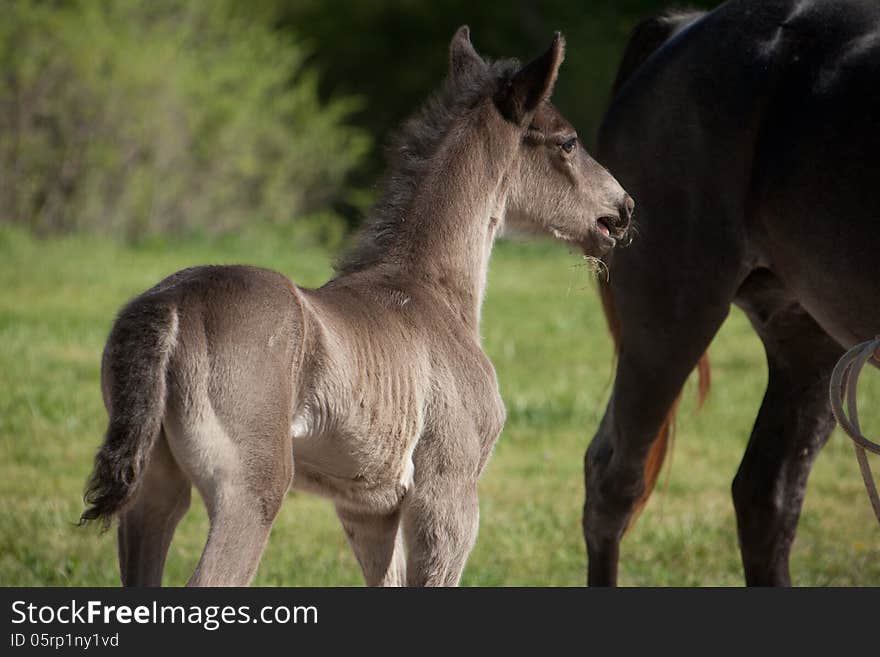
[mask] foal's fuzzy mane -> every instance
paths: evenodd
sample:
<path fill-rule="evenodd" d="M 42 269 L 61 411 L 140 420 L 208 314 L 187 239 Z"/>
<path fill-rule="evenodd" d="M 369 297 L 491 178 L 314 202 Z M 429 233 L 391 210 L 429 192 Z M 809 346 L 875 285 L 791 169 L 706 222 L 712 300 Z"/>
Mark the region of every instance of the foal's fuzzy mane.
<path fill-rule="evenodd" d="M 401 224 L 406 221 L 409 207 L 420 182 L 429 171 L 440 144 L 458 120 L 468 111 L 501 88 L 519 68 L 519 62 L 513 58 L 490 62 L 473 72 L 465 79 L 446 79 L 440 90 L 434 93 L 423 106 L 408 119 L 391 138 L 387 153 L 389 172 L 386 176 L 381 195 L 362 226 L 352 248 L 345 252 L 335 265 L 337 276 L 361 271 L 381 261 L 392 244 Z"/>

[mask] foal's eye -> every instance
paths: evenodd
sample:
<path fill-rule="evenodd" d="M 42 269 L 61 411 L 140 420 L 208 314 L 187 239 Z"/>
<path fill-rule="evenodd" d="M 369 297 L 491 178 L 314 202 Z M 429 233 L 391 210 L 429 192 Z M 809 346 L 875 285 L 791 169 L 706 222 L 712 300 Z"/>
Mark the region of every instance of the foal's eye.
<path fill-rule="evenodd" d="M 561 143 L 561 147 L 565 153 L 570 154 L 574 150 L 577 143 L 577 138 L 572 138 L 562 144 Z"/>

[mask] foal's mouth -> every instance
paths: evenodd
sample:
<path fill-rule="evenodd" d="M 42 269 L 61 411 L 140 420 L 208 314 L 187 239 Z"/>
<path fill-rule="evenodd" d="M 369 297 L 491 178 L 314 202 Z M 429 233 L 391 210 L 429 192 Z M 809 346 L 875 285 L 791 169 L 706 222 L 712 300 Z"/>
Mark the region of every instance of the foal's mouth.
<path fill-rule="evenodd" d="M 607 215 L 599 217 L 596 221 L 596 230 L 602 241 L 612 247 L 617 246 L 627 246 L 631 241 L 632 236 L 630 222 L 628 221 L 621 221 L 621 217 Z"/>
<path fill-rule="evenodd" d="M 599 217 L 596 222 L 598 231 L 604 236 L 619 241 L 627 236 L 630 231 L 629 221 L 621 221 L 621 217 L 608 215 Z"/>
<path fill-rule="evenodd" d="M 592 231 L 588 231 L 586 235 L 576 235 L 570 232 L 555 226 L 550 226 L 549 231 L 555 238 L 561 241 L 569 242 L 578 246 L 583 252 L 588 253 L 594 250 L 596 239 L 591 235 Z"/>
<path fill-rule="evenodd" d="M 581 248 L 586 255 L 603 255 L 619 244 L 625 244 L 628 231 L 627 227 L 619 227 L 619 218 L 610 216 L 601 216 L 595 220 L 595 224 L 583 234 L 575 234 L 569 230 L 552 225 L 548 227 L 551 234 L 557 239 L 575 244 Z"/>
<path fill-rule="evenodd" d="M 600 233 L 604 236 L 608 237 L 612 237 L 612 231 L 613 219 L 610 217 L 601 217 L 597 219 L 597 227 Z"/>

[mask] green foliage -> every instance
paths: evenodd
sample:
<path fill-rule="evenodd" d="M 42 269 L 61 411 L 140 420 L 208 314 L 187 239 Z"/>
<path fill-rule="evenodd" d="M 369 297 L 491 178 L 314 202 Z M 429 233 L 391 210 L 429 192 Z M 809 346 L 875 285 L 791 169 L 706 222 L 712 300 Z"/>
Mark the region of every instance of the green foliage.
<path fill-rule="evenodd" d="M 351 168 L 356 166 L 370 145 L 367 134 L 344 123 L 357 104 L 350 98 L 319 101 L 315 72 L 303 64 L 308 52 L 293 35 L 274 32 L 267 19 L 246 18 L 228 2 L 190 3 L 183 0 L 81 0 L 53 3 L 30 0 L 5 1 L 0 33 L 0 221 L 20 223 L 42 233 L 83 229 L 131 237 L 160 232 L 173 233 L 237 229 L 253 221 L 284 222 L 323 206 L 340 192 Z"/>
<path fill-rule="evenodd" d="M 0 226 L 0 510 L 0 585 L 119 585 L 114 531 L 103 534 L 73 526 L 82 508 L 82 489 L 107 423 L 99 385 L 101 351 L 115 313 L 126 300 L 177 269 L 203 262 L 240 262 L 276 268 L 302 285 L 321 285 L 331 273 L 329 252 L 273 232 L 236 234 L 209 241 L 173 241 L 122 246 L 105 239 L 75 236 L 36 241 L 22 230 Z M 580 522 L 583 499 L 582 455 L 605 409 L 613 367 L 612 348 L 590 274 L 580 259 L 553 245 L 505 243 L 495 248 L 483 316 L 484 345 L 496 367 L 509 420 L 480 481 L 481 525 L 477 544 L 463 576 L 465 585 L 583 585 L 585 558 Z M 714 391 L 697 414 L 693 382 L 685 390 L 668 480 L 665 472 L 644 514 L 622 545 L 621 580 L 626 585 L 740 585 L 742 581 L 730 488 L 766 385 L 766 361 L 760 344 L 744 315 L 736 309 L 711 347 Z M 849 441 L 837 431 L 820 455 L 811 476 L 793 557 L 792 574 L 797 585 L 880 585 L 880 551 L 876 526 Z M 364 582 L 330 502 L 298 492 L 289 495 L 275 524 L 255 582 L 260 585 L 359 585 Z M 194 495 L 192 508 L 178 529 L 168 558 L 165 583 L 181 586 L 192 573 L 208 532 L 203 503 Z M 861 423 L 870 436 L 878 436 L 880 375 L 866 370 L 860 390 Z"/>
<path fill-rule="evenodd" d="M 592 144 L 629 29 L 639 20 L 678 3 L 667 0 L 519 0 L 515 2 L 448 0 L 426 3 L 419 0 L 271 0 L 191 2 L 184 0 L 4 0 L 0 39 L 0 222 L 17 222 L 43 233 L 84 229 L 134 237 L 146 234 L 238 229 L 249 222 L 284 222 L 330 205 L 356 223 L 373 200 L 373 187 L 384 167 L 382 156 L 365 157 L 372 143 L 386 143 L 390 132 L 432 92 L 446 73 L 448 39 L 459 24 L 470 23 L 478 50 L 486 55 L 531 58 L 547 46 L 553 30 L 561 29 L 568 39 L 568 55 L 554 99 L 588 144 Z M 716 2 L 699 0 L 689 5 L 711 7 Z"/>

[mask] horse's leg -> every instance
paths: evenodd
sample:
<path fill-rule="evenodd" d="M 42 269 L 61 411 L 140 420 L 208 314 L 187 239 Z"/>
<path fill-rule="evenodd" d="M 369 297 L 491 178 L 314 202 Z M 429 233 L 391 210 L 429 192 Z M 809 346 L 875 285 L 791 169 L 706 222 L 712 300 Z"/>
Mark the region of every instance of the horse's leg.
<path fill-rule="evenodd" d="M 456 445 L 455 454 L 441 453 L 443 441 L 423 439 L 424 448 L 418 448 L 414 456 L 415 470 L 414 486 L 408 493 L 403 506 L 403 524 L 407 553 L 406 573 L 408 586 L 457 586 L 469 555 L 475 543 L 479 524 L 479 509 L 477 489 L 477 475 L 480 458 L 479 450 L 475 449 L 472 460 L 466 457 L 468 450 Z"/>
<path fill-rule="evenodd" d="M 172 453 L 198 489 L 206 505 L 210 526 L 207 542 L 188 586 L 247 586 L 255 574 L 273 523 L 289 489 L 293 472 L 293 458 L 290 438 L 286 431 L 276 428 L 277 434 L 259 434 L 251 438 L 232 439 L 216 418 L 206 412 L 199 416 L 197 426 L 186 426 L 175 412 L 166 417 L 166 432 Z"/>
<path fill-rule="evenodd" d="M 406 565 L 400 523 L 400 511 L 395 511 L 388 514 L 372 514 L 348 509 L 342 506 L 337 506 L 337 512 L 349 542 L 361 567 L 367 586 L 403 586 L 405 582 Z"/>
<path fill-rule="evenodd" d="M 834 425 L 828 395 L 830 375 L 834 365 L 843 352 L 840 346 L 825 334 L 814 321 L 799 305 L 792 304 L 783 309 L 759 312 L 751 308 L 748 313 L 765 346 L 769 370 L 767 389 L 742 462 L 733 483 L 733 496 L 737 517 L 740 546 L 747 585 L 790 585 L 789 557 L 804 497 L 807 479 L 816 455 L 827 440 Z"/>
<path fill-rule="evenodd" d="M 247 586 L 255 574 L 269 535 L 272 524 L 281 504 L 280 490 L 266 491 L 272 499 L 253 490 L 250 485 L 230 482 L 221 484 L 211 497 L 206 498 L 210 523 L 208 539 L 195 571 L 187 586 Z"/>
<path fill-rule="evenodd" d="M 255 575 L 273 523 L 291 483 L 292 467 L 292 453 L 288 441 L 278 440 L 279 445 L 286 445 L 286 449 L 275 450 L 259 462 L 262 467 L 242 458 L 239 464 L 239 472 L 200 490 L 207 506 L 210 523 L 208 539 L 198 564 L 187 586 L 247 586 Z"/>
<path fill-rule="evenodd" d="M 135 499 L 132 504 L 120 517 L 118 532 L 118 552 L 121 578 L 124 586 L 160 586 L 166 557 L 176 526 L 189 507 L 191 494 L 191 484 L 180 469 L 169 451 L 163 431 L 156 442 Z"/>
<path fill-rule="evenodd" d="M 414 489 L 404 508 L 404 527 L 408 554 L 406 570 L 408 586 L 457 586 L 459 582 L 468 557 L 475 543 L 479 524 L 479 509 L 476 482 L 446 481 L 439 485 L 427 487 L 432 491 Z"/>
<path fill-rule="evenodd" d="M 737 269 L 732 266 L 719 272 L 725 275 L 696 279 L 670 280 L 678 270 L 652 267 L 650 262 L 636 263 L 626 268 L 612 268 L 612 282 L 620 332 L 620 349 L 612 395 L 599 428 L 585 455 L 585 476 L 586 498 L 582 520 L 589 560 L 588 585 L 616 585 L 620 541 L 646 491 L 646 468 L 651 450 L 685 382 L 726 317 L 737 286 Z"/>
<path fill-rule="evenodd" d="M 651 447 L 690 372 L 695 366 L 721 322 L 719 320 L 702 340 L 673 345 L 666 344 L 661 348 L 668 362 L 664 364 L 642 362 L 630 351 L 621 352 L 613 395 L 599 428 L 586 453 L 584 462 L 586 497 L 583 516 L 583 527 L 588 553 L 588 586 L 616 586 L 620 543 L 646 487 L 645 469 Z"/>

